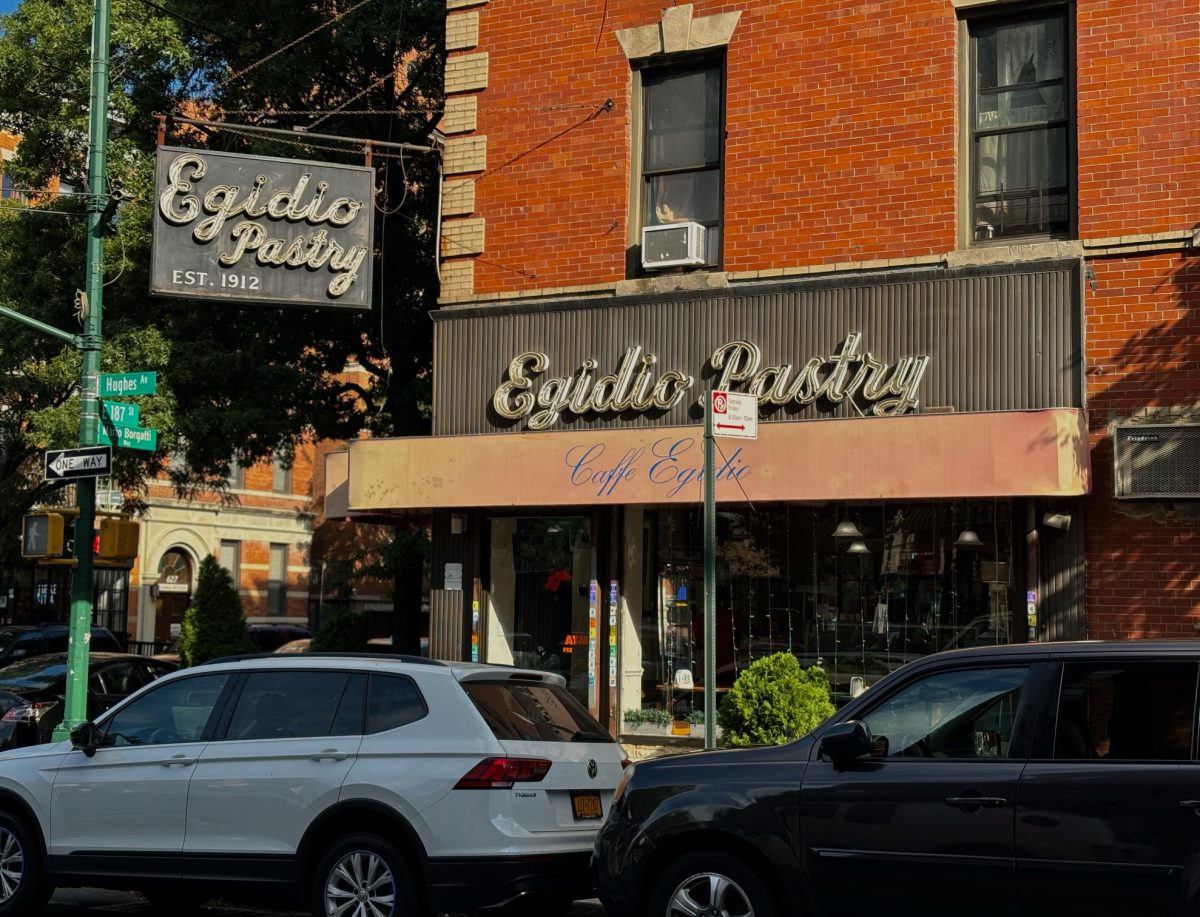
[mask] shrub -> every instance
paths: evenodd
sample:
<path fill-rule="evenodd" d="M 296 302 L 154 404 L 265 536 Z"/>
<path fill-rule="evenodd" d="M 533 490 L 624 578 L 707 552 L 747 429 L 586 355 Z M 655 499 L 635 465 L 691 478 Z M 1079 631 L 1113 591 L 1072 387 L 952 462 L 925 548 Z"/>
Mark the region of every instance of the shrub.
<path fill-rule="evenodd" d="M 312 652 L 365 652 L 370 638 L 370 629 L 366 614 L 343 610 L 324 621 L 315 633 L 310 647 Z"/>
<path fill-rule="evenodd" d="M 774 745 L 791 741 L 808 733 L 834 712 L 828 680 L 823 670 L 816 665 L 804 671 L 791 653 L 783 652 L 757 659 L 738 676 L 732 688 L 722 700 L 718 712 L 718 723 L 723 729 L 724 743 L 731 746 Z"/>
<path fill-rule="evenodd" d="M 221 566 L 215 557 L 209 556 L 202 561 L 198 573 L 197 587 L 191 605 L 186 612 L 181 631 L 180 652 L 184 665 L 191 666 L 224 656 L 253 651 L 243 616 L 241 601 L 234 586 L 230 572 Z"/>

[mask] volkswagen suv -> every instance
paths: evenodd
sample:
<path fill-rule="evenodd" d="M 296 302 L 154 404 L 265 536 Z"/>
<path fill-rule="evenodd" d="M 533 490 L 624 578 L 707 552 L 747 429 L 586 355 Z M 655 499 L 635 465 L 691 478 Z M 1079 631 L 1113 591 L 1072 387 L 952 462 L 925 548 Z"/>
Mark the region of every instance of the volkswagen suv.
<path fill-rule="evenodd" d="M 94 886 L 135 890 L 165 902 L 251 893 L 306 900 L 317 917 L 352 911 L 381 917 L 493 907 L 542 915 L 565 911 L 573 899 L 591 896 L 587 857 L 625 763 L 620 748 L 552 674 L 494 666 L 446 663 L 396 656 L 271 656 L 224 660 L 164 676 L 59 743 L 0 754 L 0 917 L 36 913 L 55 886 Z"/>

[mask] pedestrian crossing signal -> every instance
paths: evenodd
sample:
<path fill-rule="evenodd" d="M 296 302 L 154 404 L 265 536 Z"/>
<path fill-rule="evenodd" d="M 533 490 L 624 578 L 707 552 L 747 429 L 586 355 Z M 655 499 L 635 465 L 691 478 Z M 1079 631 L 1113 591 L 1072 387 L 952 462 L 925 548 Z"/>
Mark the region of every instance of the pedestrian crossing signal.
<path fill-rule="evenodd" d="M 62 515 L 55 513 L 26 514 L 23 518 L 22 532 L 21 555 L 25 558 L 38 558 L 61 557 L 64 552 L 64 519 Z"/>
<path fill-rule="evenodd" d="M 95 547 L 95 554 L 98 559 L 127 560 L 135 558 L 138 553 L 139 531 L 139 522 L 128 520 L 104 518 L 100 520 L 100 528 L 98 543 Z"/>

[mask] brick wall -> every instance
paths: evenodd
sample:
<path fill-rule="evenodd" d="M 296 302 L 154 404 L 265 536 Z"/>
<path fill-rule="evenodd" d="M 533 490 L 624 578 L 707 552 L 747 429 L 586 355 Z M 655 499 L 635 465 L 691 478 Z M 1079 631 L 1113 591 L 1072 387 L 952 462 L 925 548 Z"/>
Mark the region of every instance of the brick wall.
<path fill-rule="evenodd" d="M 1174 504 L 1115 501 L 1113 497 L 1112 448 L 1108 424 L 1157 408 L 1200 407 L 1200 257 L 1175 254 L 1133 258 L 1096 259 L 1091 263 L 1097 288 L 1087 296 L 1088 387 L 1095 490 L 1088 502 L 1085 525 L 1088 566 L 1088 634 L 1095 637 L 1198 636 L 1193 624 L 1200 623 L 1200 507 L 1195 502 Z"/>

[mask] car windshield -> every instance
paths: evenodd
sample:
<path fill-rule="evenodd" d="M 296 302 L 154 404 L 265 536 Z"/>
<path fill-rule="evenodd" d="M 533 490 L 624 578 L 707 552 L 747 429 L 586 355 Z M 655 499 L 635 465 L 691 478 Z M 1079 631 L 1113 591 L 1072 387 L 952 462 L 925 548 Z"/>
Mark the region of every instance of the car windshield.
<path fill-rule="evenodd" d="M 63 656 L 39 656 L 9 664 L 0 669 L 0 683 L 9 684 L 43 684 L 64 676 L 67 670 L 67 659 Z"/>

